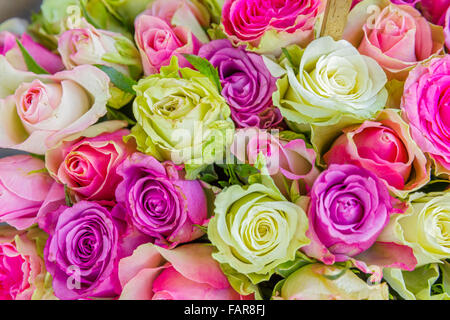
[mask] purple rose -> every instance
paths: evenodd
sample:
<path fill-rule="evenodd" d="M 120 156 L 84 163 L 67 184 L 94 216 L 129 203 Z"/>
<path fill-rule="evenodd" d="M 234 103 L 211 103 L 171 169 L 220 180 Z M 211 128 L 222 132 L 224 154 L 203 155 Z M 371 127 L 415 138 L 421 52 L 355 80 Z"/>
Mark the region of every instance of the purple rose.
<path fill-rule="evenodd" d="M 190 181 L 182 179 L 181 169 L 170 162 L 160 163 L 155 158 L 139 153 L 135 153 L 118 168 L 118 172 L 124 179 L 116 189 L 116 198 L 119 204 L 126 208 L 127 215 L 132 224 L 141 232 L 150 237 L 151 242 L 163 247 L 174 248 L 177 244 L 188 242 L 200 237 L 203 233 L 196 225 L 203 225 L 207 217 L 207 210 L 206 197 L 199 181 Z"/>
<path fill-rule="evenodd" d="M 229 40 L 222 39 L 212 41 L 201 48 L 198 55 L 209 60 L 212 65 L 218 69 L 219 75 L 223 89 L 222 94 L 228 103 L 231 109 L 232 118 L 239 127 L 258 127 L 262 129 L 266 129 L 277 125 L 283 120 L 280 111 L 273 106 L 272 95 L 276 88 L 276 78 L 273 77 L 265 65 L 261 56 L 245 50 L 245 46 L 234 48 Z"/>
<path fill-rule="evenodd" d="M 376 175 L 366 169 L 351 165 L 330 165 L 328 169 L 321 174 L 315 182 L 312 189 L 310 206 L 308 211 L 309 223 L 309 229 L 307 235 L 311 240 L 311 244 L 304 249 L 305 253 L 328 264 L 346 260 L 357 255 L 371 247 L 389 221 L 390 216 L 393 211 L 393 199 L 390 195 L 386 186 Z"/>
<path fill-rule="evenodd" d="M 117 228 L 109 211 L 97 203 L 93 202 L 82 201 L 77 203 L 72 207 L 62 207 L 54 214 L 57 218 L 55 226 L 48 239 L 44 251 L 45 264 L 53 279 L 53 288 L 56 297 L 64 300 L 96 297 L 113 298 L 120 294 L 120 283 L 118 279 L 118 233 Z"/>

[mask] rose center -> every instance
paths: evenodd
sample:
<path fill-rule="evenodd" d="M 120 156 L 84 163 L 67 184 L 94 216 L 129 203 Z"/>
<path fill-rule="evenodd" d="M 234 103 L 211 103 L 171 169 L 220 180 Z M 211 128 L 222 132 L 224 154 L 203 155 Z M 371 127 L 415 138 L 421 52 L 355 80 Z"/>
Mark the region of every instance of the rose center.
<path fill-rule="evenodd" d="M 353 224 L 357 223 L 362 219 L 363 215 L 363 209 L 361 204 L 358 199 L 351 195 L 345 195 L 338 198 L 333 202 L 332 207 L 332 217 L 331 215 L 332 220 L 338 224 L 345 225 Z"/>

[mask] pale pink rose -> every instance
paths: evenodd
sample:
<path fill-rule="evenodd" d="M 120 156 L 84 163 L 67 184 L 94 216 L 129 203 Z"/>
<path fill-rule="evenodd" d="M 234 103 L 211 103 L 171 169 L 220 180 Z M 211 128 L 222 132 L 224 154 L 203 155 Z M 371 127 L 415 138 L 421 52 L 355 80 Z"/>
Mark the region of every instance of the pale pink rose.
<path fill-rule="evenodd" d="M 86 64 L 93 65 L 98 64 L 113 67 L 125 75 L 135 77 L 140 74 L 142 70 L 139 52 L 132 40 L 119 33 L 103 30 L 96 29 L 87 23 L 84 28 L 66 30 L 59 38 L 58 43 L 58 51 L 66 68 L 70 70 L 77 66 Z"/>
<path fill-rule="evenodd" d="M 40 66 L 48 72 L 53 74 L 64 69 L 62 62 L 60 57 L 33 40 L 28 34 L 24 33 L 19 40 L 27 51 Z M 11 32 L 5 31 L 0 31 L 0 55 L 6 56 L 9 61 L 17 68 L 24 71 L 28 70 L 19 47 L 16 42 L 17 36 Z"/>
<path fill-rule="evenodd" d="M 82 131 L 95 123 L 107 113 L 106 104 L 110 96 L 109 89 L 110 80 L 107 75 L 95 67 L 86 65 L 77 67 L 73 70 L 60 72 L 53 75 L 39 75 L 29 72 L 18 71 L 4 57 L 0 55 L 0 112 L 2 116 L 0 120 L 0 148 L 12 148 L 38 154 L 44 154 L 47 149 L 53 146 L 61 139 L 75 133 Z"/>
<path fill-rule="evenodd" d="M 234 140 L 231 147 L 231 151 L 241 163 L 255 164 L 260 153 L 264 155 L 266 159 L 266 165 L 269 173 L 278 187 L 285 196 L 289 195 L 292 188 L 302 191 L 303 194 L 307 192 L 313 184 L 319 174 L 319 170 L 315 166 L 316 155 L 314 150 L 307 147 L 305 141 L 301 139 L 297 139 L 290 141 L 284 141 L 266 131 L 255 128 L 245 128 L 236 131 Z M 288 185 L 290 189 L 286 189 Z"/>
<path fill-rule="evenodd" d="M 375 121 L 366 121 L 362 124 L 345 128 L 342 135 L 336 140 L 329 151 L 324 155 L 324 159 L 327 164 L 354 164 L 365 168 L 376 174 L 380 179 L 386 183 L 390 191 L 399 196 L 403 196 L 422 187 L 430 181 L 430 166 L 424 154 L 412 139 L 409 130 L 409 126 L 402 119 L 396 110 L 386 109 L 380 113 Z"/>
<path fill-rule="evenodd" d="M 183 0 L 155 0 L 150 4 L 149 9 L 144 13 L 149 15 L 156 16 L 164 20 L 168 23 L 171 24 L 173 18 L 181 18 L 190 19 L 195 18 L 201 26 L 206 28 L 209 27 L 210 20 L 210 16 L 206 8 L 201 4 L 197 1 Z"/>
<path fill-rule="evenodd" d="M 121 259 L 119 263 L 119 279 L 123 288 L 120 299 L 125 300 L 237 300 L 244 299 L 230 285 L 219 264 L 212 257 L 213 247 L 203 244 L 188 244 L 169 250 L 147 243 L 138 247 L 131 256 Z"/>
<path fill-rule="evenodd" d="M 111 201 L 115 199 L 115 191 L 122 178 L 117 172 L 117 168 L 125 161 L 125 159 L 135 151 L 134 141 L 132 140 L 128 143 L 123 142 L 123 137 L 129 134 L 129 130 L 124 129 L 128 123 L 121 121 L 110 121 L 97 124 L 78 134 L 65 138 L 54 148 L 48 150 L 46 154 L 46 165 L 52 177 L 62 184 L 67 185 L 74 194 L 77 200 L 100 200 Z"/>
<path fill-rule="evenodd" d="M 389 0 L 393 3 L 399 5 L 411 5 L 409 6 L 415 7 L 416 4 L 420 2 L 420 0 Z M 352 8 L 358 4 L 359 3 L 363 1 L 364 0 L 353 0 L 351 8 Z"/>
<path fill-rule="evenodd" d="M 43 161 L 28 155 L 17 155 L 0 159 L 0 222 L 6 222 L 17 229 L 22 230 L 28 228 L 37 221 L 37 215 L 40 208 L 46 199 L 49 191 L 54 183 L 53 179 L 44 171 L 45 165 Z"/>
<path fill-rule="evenodd" d="M 367 0 L 358 4 L 350 13 L 343 37 L 357 47 L 361 54 L 369 56 L 376 60 L 385 71 L 389 79 L 405 80 L 409 71 L 419 63 L 442 52 L 444 40 L 442 27 L 432 25 L 415 9 L 408 5 L 395 5 L 386 0 Z"/>
<path fill-rule="evenodd" d="M 31 300 L 33 294 L 41 285 L 44 279 L 45 273 L 44 261 L 39 256 L 36 250 L 36 244 L 27 237 L 27 233 L 23 231 L 18 231 L 8 226 L 0 226 L 0 300 Z"/>
<path fill-rule="evenodd" d="M 184 27 L 173 27 L 161 18 L 149 15 L 142 14 L 135 20 L 135 40 L 140 51 L 145 75 L 158 73 L 161 67 L 169 65 L 171 57 L 174 55 L 178 57 L 180 67 L 186 67 L 191 66 L 182 54 L 197 54 L 201 44 L 199 40 L 195 37 L 191 31 Z"/>

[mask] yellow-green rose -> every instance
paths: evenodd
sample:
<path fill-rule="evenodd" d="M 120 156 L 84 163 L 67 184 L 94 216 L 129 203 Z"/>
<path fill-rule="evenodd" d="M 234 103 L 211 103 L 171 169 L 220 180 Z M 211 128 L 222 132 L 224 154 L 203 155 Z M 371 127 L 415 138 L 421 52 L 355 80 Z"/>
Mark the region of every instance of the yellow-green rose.
<path fill-rule="evenodd" d="M 350 270 L 335 266 L 329 266 L 321 264 L 309 264 L 299 269 L 293 273 L 285 280 L 278 284 L 275 288 L 272 299 L 277 300 L 388 300 L 389 296 L 388 287 L 386 283 L 374 285 L 369 285 L 359 278 Z"/>
<path fill-rule="evenodd" d="M 226 148 L 231 144 L 234 132 L 234 125 L 230 117 L 230 109 L 210 79 L 199 72 L 188 68 L 178 68 L 177 58 L 173 57 L 169 66 L 162 68 L 160 74 L 154 74 L 140 81 L 134 88 L 137 94 L 133 107 L 133 112 L 138 124 L 133 128 L 132 133 L 137 142 L 139 150 L 153 156 L 159 160 L 171 160 L 177 164 L 198 165 L 209 164 L 224 157 Z"/>
<path fill-rule="evenodd" d="M 421 194 L 415 194 L 410 197 L 412 201 L 408 210 L 405 214 L 401 214 L 392 219 L 390 224 L 381 235 L 383 239 L 396 241 L 411 247 L 418 262 L 417 267 L 432 263 L 442 263 L 442 260 L 450 258 L 450 191 L 442 193 L 432 193 L 427 195 Z"/>
<path fill-rule="evenodd" d="M 225 265 L 224 272 L 229 275 L 229 266 L 239 274 L 244 275 L 254 284 L 268 279 L 273 273 L 275 267 L 285 262 L 295 259 L 296 251 L 301 247 L 309 243 L 305 233 L 308 227 L 308 221 L 305 213 L 302 208 L 293 203 L 287 201 L 278 190 L 258 183 L 243 187 L 235 184 L 221 192 L 217 197 L 215 203 L 215 215 L 211 220 L 208 226 L 208 237 L 217 249 L 213 256 L 216 260 Z"/>
<path fill-rule="evenodd" d="M 384 108 L 388 97 L 388 93 L 385 87 L 387 80 L 386 74 L 376 61 L 371 58 L 362 55 L 346 40 L 336 41 L 329 37 L 322 37 L 310 43 L 304 51 L 297 47 L 291 47 L 287 49 L 289 54 L 281 62 L 287 71 L 282 70 L 273 63 L 268 66 L 272 73 L 279 75 L 287 73 L 277 81 L 278 90 L 273 95 L 274 104 L 279 107 L 284 117 L 288 120 L 306 126 L 313 125 L 328 126 L 336 123 L 344 116 L 349 116 L 358 120 L 371 118 L 379 111 Z"/>

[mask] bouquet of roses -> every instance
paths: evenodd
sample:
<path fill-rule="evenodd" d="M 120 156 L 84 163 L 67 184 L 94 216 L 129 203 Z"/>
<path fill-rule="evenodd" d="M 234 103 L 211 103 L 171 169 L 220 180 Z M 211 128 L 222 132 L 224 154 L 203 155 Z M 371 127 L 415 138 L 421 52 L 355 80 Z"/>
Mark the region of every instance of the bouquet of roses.
<path fill-rule="evenodd" d="M 20 150 L 20 154 L 0 159 L 0 299 L 383 299 L 450 299 L 450 55 L 450 0 L 354 0 L 341 40 L 320 33 L 328 1 L 322 0 L 43 0 L 40 12 L 32 16 L 31 23 L 15 18 L 0 23 L 0 148 Z"/>

